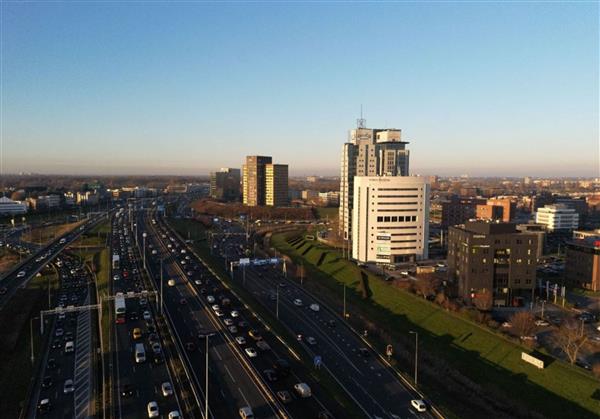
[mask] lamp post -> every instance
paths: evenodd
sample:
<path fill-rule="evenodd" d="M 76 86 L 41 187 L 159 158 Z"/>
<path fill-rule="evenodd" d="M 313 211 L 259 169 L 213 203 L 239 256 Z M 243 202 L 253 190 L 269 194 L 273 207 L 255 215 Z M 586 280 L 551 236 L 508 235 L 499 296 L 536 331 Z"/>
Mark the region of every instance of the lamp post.
<path fill-rule="evenodd" d="M 142 235 L 143 239 L 143 263 L 145 269 L 146 267 L 146 240 L 147 234 L 145 231 Z"/>
<path fill-rule="evenodd" d="M 35 360 L 34 355 L 34 349 L 33 330 L 33 320 L 36 319 L 40 319 L 40 317 L 34 317 L 30 318 L 30 342 L 31 358 L 31 362 L 33 366 Z"/>
<path fill-rule="evenodd" d="M 279 319 L 279 284 L 277 284 L 276 291 L 276 318 Z"/>
<path fill-rule="evenodd" d="M 419 385 L 418 384 L 418 332 L 413 331 L 409 331 L 410 334 L 414 334 L 415 336 L 415 347 L 414 376 L 415 386 Z"/>
<path fill-rule="evenodd" d="M 160 261 L 160 309 L 161 315 L 164 315 L 164 309 L 163 290 L 163 262 L 164 258 L 161 258 Z"/>
<path fill-rule="evenodd" d="M 346 319 L 346 288 L 344 283 L 343 285 L 343 317 L 345 321 Z"/>
<path fill-rule="evenodd" d="M 208 399 L 209 385 L 209 359 L 208 355 L 209 351 L 208 350 L 209 346 L 208 342 L 210 337 L 214 336 L 214 333 L 206 334 L 198 336 L 205 339 L 205 406 L 204 419 L 208 419 L 209 407 Z"/>

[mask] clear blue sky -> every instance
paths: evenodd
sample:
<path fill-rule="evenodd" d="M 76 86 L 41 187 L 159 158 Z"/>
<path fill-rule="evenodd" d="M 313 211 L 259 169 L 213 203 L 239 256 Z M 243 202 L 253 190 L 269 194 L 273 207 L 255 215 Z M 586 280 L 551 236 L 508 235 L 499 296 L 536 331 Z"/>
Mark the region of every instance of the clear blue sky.
<path fill-rule="evenodd" d="M 599 11 L 597 2 L 561 3 L 412 2 L 390 3 L 279 3 L 120 2 L 2 2 L 2 123 L 4 172 L 117 174 L 132 173 L 202 174 L 222 166 L 240 167 L 246 154 L 272 155 L 277 163 L 289 163 L 291 174 L 338 174 L 341 147 L 363 104 L 368 127 L 399 127 L 410 144 L 412 172 L 428 174 L 599 176 L 599 55 Z"/>

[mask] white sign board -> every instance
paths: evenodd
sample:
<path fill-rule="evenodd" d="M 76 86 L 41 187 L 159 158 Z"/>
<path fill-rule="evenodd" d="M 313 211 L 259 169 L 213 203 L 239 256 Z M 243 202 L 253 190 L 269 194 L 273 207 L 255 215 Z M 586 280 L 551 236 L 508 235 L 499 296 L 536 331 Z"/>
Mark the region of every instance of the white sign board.
<path fill-rule="evenodd" d="M 522 357 L 521 355 L 522 360 L 531 364 L 535 366 L 540 369 L 544 369 L 544 363 L 543 361 L 528 354 L 524 352 L 522 352 Z"/>
<path fill-rule="evenodd" d="M 250 263 L 250 259 L 248 258 L 241 258 L 239 261 L 239 265 L 249 265 Z"/>

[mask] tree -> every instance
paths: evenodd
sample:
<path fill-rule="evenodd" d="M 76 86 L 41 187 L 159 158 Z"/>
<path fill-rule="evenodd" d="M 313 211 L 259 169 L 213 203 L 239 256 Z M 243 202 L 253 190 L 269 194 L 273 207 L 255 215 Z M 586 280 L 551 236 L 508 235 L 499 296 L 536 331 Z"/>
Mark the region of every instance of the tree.
<path fill-rule="evenodd" d="M 535 326 L 535 318 L 531 312 L 527 311 L 521 311 L 516 313 L 511 317 L 510 321 L 514 329 L 519 335 L 522 338 L 526 336 L 530 336 Z"/>
<path fill-rule="evenodd" d="M 490 311 L 492 307 L 493 299 L 492 292 L 486 289 L 482 289 L 479 293 L 476 293 L 475 297 L 472 299 L 473 303 L 478 310 L 483 311 Z"/>
<path fill-rule="evenodd" d="M 425 298 L 432 295 L 435 295 L 435 285 L 433 279 L 428 277 L 423 278 L 419 278 L 414 282 L 415 293 L 424 297 Z"/>
<path fill-rule="evenodd" d="M 573 364 L 577 361 L 577 357 L 580 349 L 584 346 L 588 339 L 579 324 L 575 319 L 571 318 L 564 321 L 558 329 L 553 334 L 554 342 L 567 356 L 571 364 Z"/>

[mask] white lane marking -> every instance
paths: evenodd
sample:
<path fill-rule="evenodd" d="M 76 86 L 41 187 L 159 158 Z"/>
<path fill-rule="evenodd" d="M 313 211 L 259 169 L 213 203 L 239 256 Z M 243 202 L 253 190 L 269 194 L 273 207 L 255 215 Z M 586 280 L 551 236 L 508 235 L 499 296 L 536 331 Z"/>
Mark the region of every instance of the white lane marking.
<path fill-rule="evenodd" d="M 224 367 L 231 379 L 234 384 L 236 381 L 235 379 L 228 368 L 227 365 L 224 365 Z"/>

